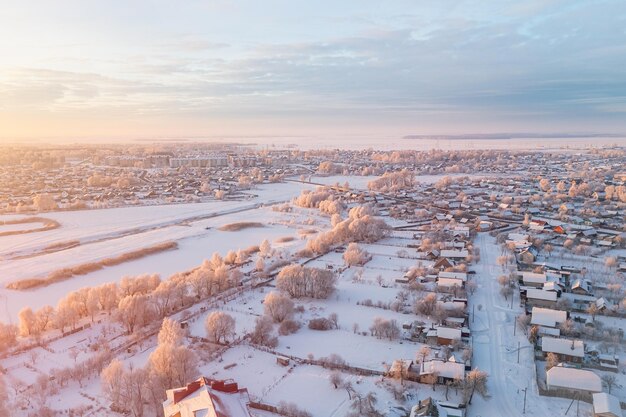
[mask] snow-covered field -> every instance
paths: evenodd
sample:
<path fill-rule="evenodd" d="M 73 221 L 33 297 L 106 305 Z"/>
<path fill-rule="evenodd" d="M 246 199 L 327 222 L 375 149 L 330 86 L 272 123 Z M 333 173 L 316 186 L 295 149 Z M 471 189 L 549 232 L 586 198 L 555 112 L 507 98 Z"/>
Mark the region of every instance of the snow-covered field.
<path fill-rule="evenodd" d="M 269 207 L 257 208 L 259 204 L 288 201 L 308 185 L 288 183 L 261 185 L 256 191 L 260 197 L 250 200 L 156 206 L 147 206 L 68 212 L 46 213 L 46 217 L 58 221 L 62 227 L 49 231 L 0 237 L 0 321 L 14 321 L 20 309 L 26 305 L 37 308 L 47 305 L 54 305 L 69 292 L 87 286 L 94 286 L 107 282 L 118 282 L 122 277 L 148 273 L 157 273 L 164 277 L 196 267 L 215 252 L 223 254 L 230 250 L 244 249 L 259 244 L 263 237 L 271 241 L 285 237 L 294 237 L 293 241 L 275 245 L 281 247 L 304 245 L 296 231 L 312 226 L 299 224 L 297 216 L 274 212 Z M 26 291 L 7 290 L 4 285 L 18 280 L 44 276 L 52 271 L 126 253 L 167 241 L 177 241 L 179 248 L 103 269 L 44 287 Z M 21 259 L 8 259 L 13 252 L 28 253 L 36 252 L 50 245 L 75 240 L 80 241 L 80 245 L 56 252 L 35 254 Z M 252 221 L 264 224 L 262 234 L 258 229 L 250 228 L 233 232 L 217 230 L 220 226 L 243 221 Z M 9 219 L 17 216 L 2 216 Z"/>

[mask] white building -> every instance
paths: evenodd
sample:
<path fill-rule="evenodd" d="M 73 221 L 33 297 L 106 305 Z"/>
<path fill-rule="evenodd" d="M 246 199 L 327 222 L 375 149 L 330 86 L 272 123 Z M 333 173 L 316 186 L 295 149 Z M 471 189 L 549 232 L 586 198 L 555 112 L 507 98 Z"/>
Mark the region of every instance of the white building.
<path fill-rule="evenodd" d="M 612 395 L 605 393 L 594 393 L 593 396 L 593 401 L 594 417 L 623 417 L 621 409 L 620 400 L 616 397 Z"/>
<path fill-rule="evenodd" d="M 246 389 L 239 389 L 237 383 L 230 381 L 213 380 L 202 377 L 184 387 L 166 390 L 167 400 L 163 403 L 164 417 L 250 417 L 249 407 L 250 399 Z"/>
<path fill-rule="evenodd" d="M 544 336 L 541 341 L 542 345 L 542 350 L 544 354 L 551 353 L 559 354 L 559 357 L 566 361 L 579 362 L 584 358 L 584 342 L 581 340 L 576 340 L 564 339 L 546 336 Z"/>
<path fill-rule="evenodd" d="M 555 366 L 548 370 L 546 374 L 547 378 L 547 385 L 548 389 L 560 389 L 570 391 L 575 393 L 580 392 L 597 393 L 602 392 L 602 383 L 600 377 L 591 371 L 573 368 L 568 368 L 560 366 Z"/>
<path fill-rule="evenodd" d="M 550 309 L 549 308 L 533 307 L 531 314 L 531 324 L 541 326 L 552 328 L 556 328 L 558 325 L 567 321 L 568 315 L 566 311 Z"/>

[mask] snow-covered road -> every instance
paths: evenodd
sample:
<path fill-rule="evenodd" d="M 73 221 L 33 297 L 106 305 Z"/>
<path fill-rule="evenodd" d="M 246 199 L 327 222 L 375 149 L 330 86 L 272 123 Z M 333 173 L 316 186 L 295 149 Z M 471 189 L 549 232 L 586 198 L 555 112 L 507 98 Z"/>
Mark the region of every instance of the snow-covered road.
<path fill-rule="evenodd" d="M 472 330 L 473 358 L 473 366 L 489 373 L 488 387 L 489 396 L 485 399 L 476 394 L 468 411 L 468 417 L 515 417 L 530 416 L 537 417 L 563 415 L 570 401 L 565 399 L 542 397 L 538 395 L 536 382 L 532 347 L 522 332 L 514 329 L 515 317 L 522 312 L 519 302 L 519 296 L 515 294 L 511 309 L 510 298 L 507 302 L 500 293 L 500 287 L 497 281 L 497 277 L 506 273 L 496 262 L 501 250 L 495 239 L 485 232 L 477 236 L 475 243 L 480 248 L 481 260 L 475 266 L 478 289 L 471 298 L 471 309 L 475 312 L 470 318 L 470 326 Z M 524 405 L 524 389 L 527 389 L 525 413 L 523 413 Z M 518 346 L 520 346 L 518 364 Z"/>

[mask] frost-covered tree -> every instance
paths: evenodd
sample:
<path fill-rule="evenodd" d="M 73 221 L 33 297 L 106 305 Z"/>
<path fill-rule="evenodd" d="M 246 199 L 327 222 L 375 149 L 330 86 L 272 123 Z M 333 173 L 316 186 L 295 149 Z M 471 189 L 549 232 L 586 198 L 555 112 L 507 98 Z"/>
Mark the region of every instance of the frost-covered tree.
<path fill-rule="evenodd" d="M 226 343 L 230 337 L 235 336 L 235 320 L 232 316 L 220 311 L 215 311 L 208 315 L 205 324 L 205 328 L 209 339 L 217 343 Z"/>
<path fill-rule="evenodd" d="M 546 356 L 546 368 L 545 366 L 546 371 L 547 371 L 553 367 L 559 365 L 560 361 L 558 354 L 551 352 L 549 352 Z"/>
<path fill-rule="evenodd" d="M 283 268 L 276 277 L 276 288 L 287 293 L 292 297 L 297 298 L 306 297 L 322 299 L 326 298 L 335 290 L 336 276 L 332 271 L 315 268 L 304 267 L 298 264 L 291 264 Z"/>
<path fill-rule="evenodd" d="M 488 376 L 487 372 L 482 371 L 476 368 L 467 373 L 465 380 L 464 389 L 464 393 L 468 404 L 471 404 L 473 397 L 475 392 L 478 392 L 481 396 L 485 397 L 487 394 L 487 384 Z"/>
<path fill-rule="evenodd" d="M 16 326 L 9 324 L 5 324 L 0 322 L 0 353 L 4 352 L 16 344 L 16 339 L 18 332 L 18 330 Z"/>
<path fill-rule="evenodd" d="M 149 370 L 160 379 L 162 386 L 166 389 L 184 385 L 189 381 L 195 378 L 198 372 L 197 368 L 198 360 L 196 356 L 190 349 L 185 346 L 177 346 L 169 344 L 164 344 L 158 346 L 149 357 Z"/>
<path fill-rule="evenodd" d="M 6 385 L 4 379 L 2 375 L 0 375 L 0 417 L 9 417 L 11 414 L 9 410 L 10 406 L 9 401 L 9 396 Z"/>
<path fill-rule="evenodd" d="M 126 329 L 129 334 L 133 333 L 138 328 L 143 326 L 149 322 L 152 317 L 151 311 L 147 296 L 143 295 L 129 295 L 120 300 L 116 314 L 117 319 Z"/>
<path fill-rule="evenodd" d="M 157 340 L 159 345 L 166 344 L 177 345 L 181 344 L 185 336 L 185 331 L 181 327 L 180 323 L 174 320 L 169 318 L 165 318 L 162 323 L 161 328 L 158 334 Z"/>
<path fill-rule="evenodd" d="M 370 256 L 368 252 L 360 248 L 357 243 L 352 242 L 348 246 L 348 247 L 344 253 L 343 258 L 348 266 L 354 266 L 356 265 L 361 266 L 368 262 L 370 258 Z"/>
<path fill-rule="evenodd" d="M 272 319 L 266 316 L 261 316 L 256 319 L 255 327 L 253 331 L 250 335 L 250 340 L 252 343 L 272 348 L 276 347 L 278 343 L 278 339 L 272 334 L 273 330 L 273 324 Z"/>
<path fill-rule="evenodd" d="M 36 315 L 30 307 L 25 307 L 18 313 L 19 327 L 19 332 L 20 336 L 25 337 L 33 335 L 37 331 L 36 326 Z"/>
<path fill-rule="evenodd" d="M 263 240 L 259 246 L 259 253 L 261 257 L 266 258 L 272 255 L 272 248 L 270 242 L 266 239 L 264 240 Z"/>
<path fill-rule="evenodd" d="M 293 314 L 294 308 L 294 304 L 292 300 L 283 294 L 275 291 L 272 291 L 265 296 L 264 303 L 265 314 L 269 315 L 276 323 L 280 323 L 289 318 Z"/>

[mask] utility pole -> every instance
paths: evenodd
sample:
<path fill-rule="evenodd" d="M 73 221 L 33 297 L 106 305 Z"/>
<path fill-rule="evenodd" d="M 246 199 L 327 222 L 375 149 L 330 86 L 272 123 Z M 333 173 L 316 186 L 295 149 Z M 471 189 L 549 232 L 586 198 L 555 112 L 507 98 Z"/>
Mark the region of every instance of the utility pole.
<path fill-rule="evenodd" d="M 520 348 L 521 342 L 518 341 L 517 359 L 517 361 L 518 365 L 519 364 L 520 356 L 520 352 L 521 346 Z"/>
<path fill-rule="evenodd" d="M 528 387 L 527 387 L 523 390 L 524 392 L 524 397 L 523 410 L 523 414 L 525 414 L 526 398 L 527 391 Z"/>
<path fill-rule="evenodd" d="M 475 316 L 475 306 L 473 303 L 472 310 L 472 323 L 474 322 Z"/>

